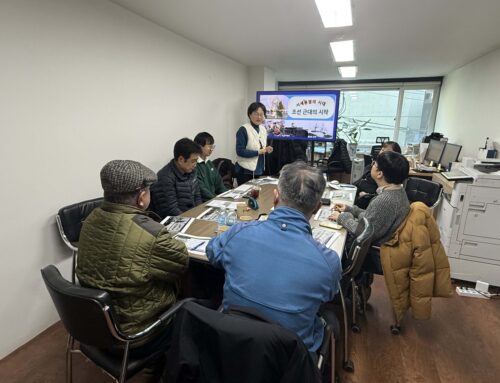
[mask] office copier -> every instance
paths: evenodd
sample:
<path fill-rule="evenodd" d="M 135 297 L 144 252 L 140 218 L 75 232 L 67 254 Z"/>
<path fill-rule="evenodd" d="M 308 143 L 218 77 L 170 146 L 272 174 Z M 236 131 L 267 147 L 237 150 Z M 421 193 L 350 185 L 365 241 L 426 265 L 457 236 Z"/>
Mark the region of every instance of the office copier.
<path fill-rule="evenodd" d="M 451 194 L 445 194 L 437 212 L 437 220 L 441 234 L 441 240 L 449 258 L 452 278 L 469 281 L 481 280 L 495 286 L 500 286 L 500 171 L 487 173 L 480 171 L 481 167 L 468 167 L 461 163 L 454 163 L 452 169 L 470 176 L 469 180 L 455 180 Z"/>

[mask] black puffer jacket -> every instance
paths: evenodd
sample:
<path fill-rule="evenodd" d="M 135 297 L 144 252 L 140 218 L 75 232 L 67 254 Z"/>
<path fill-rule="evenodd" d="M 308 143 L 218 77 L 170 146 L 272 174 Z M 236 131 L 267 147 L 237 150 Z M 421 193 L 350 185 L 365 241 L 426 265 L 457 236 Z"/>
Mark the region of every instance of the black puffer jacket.
<path fill-rule="evenodd" d="M 343 168 L 345 173 L 350 173 L 351 171 L 352 164 L 347 147 L 346 141 L 342 139 L 335 139 L 332 152 L 328 160 L 328 164 L 334 161 L 339 161 Z"/>
<path fill-rule="evenodd" d="M 175 165 L 174 160 L 172 160 L 158 172 L 158 181 L 151 186 L 151 200 L 150 209 L 163 218 L 167 216 L 176 216 L 202 203 L 201 195 L 195 170 L 191 173 L 182 174 Z"/>

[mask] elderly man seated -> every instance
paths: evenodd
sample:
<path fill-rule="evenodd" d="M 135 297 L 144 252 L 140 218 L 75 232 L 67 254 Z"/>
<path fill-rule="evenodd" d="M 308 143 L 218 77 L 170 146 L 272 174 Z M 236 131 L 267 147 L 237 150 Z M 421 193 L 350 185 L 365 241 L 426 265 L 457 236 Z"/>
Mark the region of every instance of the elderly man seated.
<path fill-rule="evenodd" d="M 148 207 L 150 200 L 149 186 L 157 180 L 154 172 L 138 162 L 126 160 L 116 160 L 106 163 L 100 174 L 101 182 L 104 192 L 104 203 L 90 214 L 83 224 L 80 236 L 78 263 L 76 271 L 79 281 L 83 286 L 104 290 L 110 293 L 122 331 L 128 334 L 134 334 L 144 329 L 155 321 L 159 315 L 175 303 L 180 279 L 188 265 L 188 252 L 183 242 L 173 239 L 164 226 L 156 221 L 160 219 L 153 213 L 145 211 Z M 168 341 L 168 335 L 166 330 L 159 334 L 155 334 L 145 343 L 132 345 L 131 354 L 145 355 L 165 346 Z"/>
<path fill-rule="evenodd" d="M 321 206 L 321 197 L 325 188 L 325 181 L 320 171 L 301 162 L 295 162 L 284 167 L 281 172 L 277 190 L 274 191 L 274 208 L 266 221 L 258 221 L 238 224 L 210 241 L 207 247 L 207 255 L 211 263 L 225 270 L 225 278 L 223 304 L 225 308 L 234 305 L 249 307 L 257 310 L 267 318 L 298 334 L 311 352 L 316 352 L 322 343 L 325 320 L 336 328 L 337 321 L 334 314 L 322 308 L 322 304 L 332 300 L 337 291 L 338 282 L 341 277 L 341 264 L 338 254 L 322 245 L 313 239 L 309 219 Z"/>

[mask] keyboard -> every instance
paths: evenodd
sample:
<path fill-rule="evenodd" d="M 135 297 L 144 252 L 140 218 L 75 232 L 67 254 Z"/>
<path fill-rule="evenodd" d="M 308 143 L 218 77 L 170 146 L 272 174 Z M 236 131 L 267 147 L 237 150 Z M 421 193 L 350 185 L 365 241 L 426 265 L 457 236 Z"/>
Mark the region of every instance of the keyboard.
<path fill-rule="evenodd" d="M 422 172 L 437 172 L 438 170 L 436 167 L 423 165 L 424 164 L 418 164 L 415 170 Z"/>

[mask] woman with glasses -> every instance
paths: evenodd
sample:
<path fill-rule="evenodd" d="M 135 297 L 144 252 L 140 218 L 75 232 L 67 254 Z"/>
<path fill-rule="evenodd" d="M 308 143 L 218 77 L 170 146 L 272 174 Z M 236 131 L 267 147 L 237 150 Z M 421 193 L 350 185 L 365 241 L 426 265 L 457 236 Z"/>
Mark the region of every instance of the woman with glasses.
<path fill-rule="evenodd" d="M 265 155 L 272 152 L 273 148 L 267 145 L 267 132 L 264 123 L 266 116 L 266 107 L 261 103 L 255 102 L 250 104 L 247 110 L 247 114 L 249 122 L 240 127 L 236 134 L 236 149 L 237 157 L 235 167 L 238 186 L 264 173 L 265 165 Z"/>

